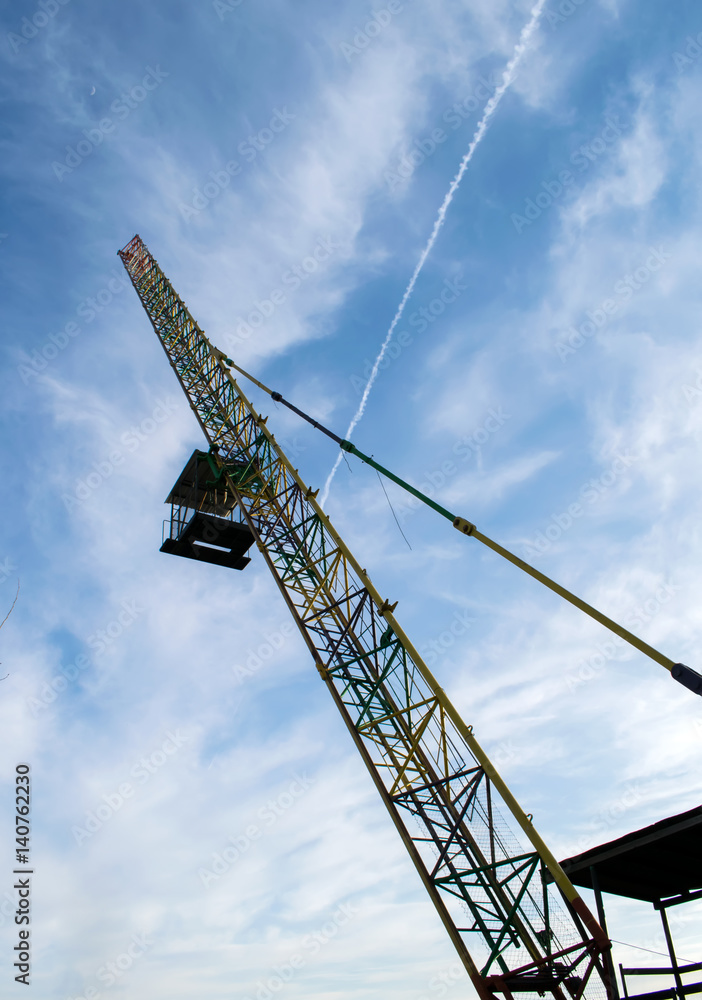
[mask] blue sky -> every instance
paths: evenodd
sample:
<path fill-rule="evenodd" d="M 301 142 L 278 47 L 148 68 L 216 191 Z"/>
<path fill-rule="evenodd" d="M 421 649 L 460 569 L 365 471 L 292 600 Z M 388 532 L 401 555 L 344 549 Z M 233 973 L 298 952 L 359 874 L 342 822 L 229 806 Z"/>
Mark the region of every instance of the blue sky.
<path fill-rule="evenodd" d="M 0 958 L 6 996 L 25 995 L 12 980 L 12 801 L 15 763 L 27 760 L 33 772 L 33 986 L 37 1000 L 86 997 L 249 999 L 278 970 L 291 970 L 281 997 L 387 999 L 471 994 L 439 922 L 259 557 L 241 574 L 159 554 L 165 497 L 201 435 L 115 253 L 138 231 L 215 345 L 343 435 L 453 177 L 530 16 L 531 0 L 452 0 L 327 4 L 284 0 L 138 3 L 21 2 L 0 6 L 0 61 L 3 89 L 0 238 L 3 307 L 1 412 L 4 497 L 0 544 L 0 611 L 9 610 L 20 578 L 21 598 L 0 634 L 4 868 L 0 872 Z M 662 5 L 651 0 L 551 0 L 458 191 L 405 312 L 353 440 L 359 446 L 674 658 L 700 669 L 702 342 L 699 319 L 702 15 L 692 0 Z M 700 803 L 700 702 L 644 656 L 613 644 L 606 632 L 388 485 L 409 549 L 374 473 L 355 463 L 339 466 L 326 509 L 396 613 L 559 858 Z M 321 488 L 337 456 L 333 445 L 254 390 L 251 395 L 311 486 Z M 609 930 L 618 940 L 659 952 L 665 949 L 653 911 L 612 899 Z M 688 909 L 673 929 L 681 956 L 696 959 L 700 910 Z M 657 956 L 617 944 L 616 962 L 660 964 Z"/>

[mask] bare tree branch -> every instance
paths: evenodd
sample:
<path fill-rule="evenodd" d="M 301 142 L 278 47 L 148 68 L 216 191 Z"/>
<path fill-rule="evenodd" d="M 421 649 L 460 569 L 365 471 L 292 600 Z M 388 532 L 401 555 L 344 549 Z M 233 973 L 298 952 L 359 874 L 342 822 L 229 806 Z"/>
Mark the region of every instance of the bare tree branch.
<path fill-rule="evenodd" d="M 2 628 L 14 609 L 18 599 L 20 590 L 20 582 L 18 579 L 18 583 L 16 595 L 11 607 L 7 614 L 3 620 L 0 624 L 0 629 Z"/>
<path fill-rule="evenodd" d="M 17 602 L 19 596 L 20 590 L 20 581 L 18 581 L 17 591 L 14 600 L 10 609 L 0 624 L 0 629 L 2 628 L 10 616 Z M 0 678 L 0 682 L 5 679 L 9 676 L 9 672 L 5 677 Z"/>

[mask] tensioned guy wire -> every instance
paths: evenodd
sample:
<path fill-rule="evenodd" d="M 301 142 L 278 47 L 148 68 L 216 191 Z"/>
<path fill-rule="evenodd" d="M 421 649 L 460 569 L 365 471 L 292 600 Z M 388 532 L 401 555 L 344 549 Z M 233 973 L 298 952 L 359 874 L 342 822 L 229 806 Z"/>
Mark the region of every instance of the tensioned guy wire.
<path fill-rule="evenodd" d="M 452 522 L 453 526 L 462 533 L 479 541 L 535 579 L 669 671 L 674 679 L 693 692 L 702 696 L 702 675 L 684 664 L 675 662 L 538 570 L 480 531 L 475 524 L 449 510 L 399 477 L 367 455 L 361 452 L 351 441 L 343 439 L 287 400 L 278 392 L 270 389 L 215 348 L 216 355 L 221 362 L 233 368 L 259 387 L 276 402 L 280 402 L 337 443 L 343 453 L 352 454 L 395 483 Z"/>

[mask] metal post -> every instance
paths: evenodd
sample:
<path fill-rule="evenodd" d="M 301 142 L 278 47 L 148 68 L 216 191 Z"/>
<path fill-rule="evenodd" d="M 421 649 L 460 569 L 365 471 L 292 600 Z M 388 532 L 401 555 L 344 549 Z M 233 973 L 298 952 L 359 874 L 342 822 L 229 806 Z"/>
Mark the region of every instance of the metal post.
<path fill-rule="evenodd" d="M 619 963 L 620 974 L 625 998 L 628 998 L 628 994 L 625 977 L 624 970 L 622 963 Z"/>
<path fill-rule="evenodd" d="M 589 870 L 597 907 L 598 920 L 606 936 L 609 938 L 601 890 L 595 866 L 590 866 Z M 617 980 L 613 961 L 611 948 L 603 953 L 603 959 L 609 980 L 608 989 L 610 1000 L 619 1000 L 619 996 Z"/>
<path fill-rule="evenodd" d="M 672 938 L 669 927 L 665 910 L 665 904 L 659 899 L 657 904 L 654 904 L 656 908 L 660 910 L 662 923 L 666 939 L 671 960 L 672 968 L 678 993 L 679 1000 L 685 1000 L 685 993 L 676 957 Z"/>

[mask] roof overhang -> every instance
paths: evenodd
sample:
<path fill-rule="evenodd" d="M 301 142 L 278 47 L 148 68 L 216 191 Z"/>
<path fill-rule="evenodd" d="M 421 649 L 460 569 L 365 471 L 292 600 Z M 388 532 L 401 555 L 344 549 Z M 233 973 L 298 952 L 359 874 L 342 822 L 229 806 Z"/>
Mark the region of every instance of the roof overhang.
<path fill-rule="evenodd" d="M 591 870 L 594 866 L 600 889 L 604 892 L 652 902 L 679 896 L 683 898 L 702 888 L 702 805 L 684 813 L 671 817 L 562 861 L 561 865 L 573 885 L 594 889 Z"/>

